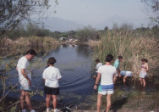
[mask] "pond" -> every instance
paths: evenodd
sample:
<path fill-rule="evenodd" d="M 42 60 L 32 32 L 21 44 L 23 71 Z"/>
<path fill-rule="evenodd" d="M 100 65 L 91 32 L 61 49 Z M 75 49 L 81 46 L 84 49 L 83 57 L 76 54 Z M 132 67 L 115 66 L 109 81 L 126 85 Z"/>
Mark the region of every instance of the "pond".
<path fill-rule="evenodd" d="M 93 88 L 93 84 L 94 82 L 92 78 L 91 77 L 93 63 L 92 58 L 93 53 L 91 48 L 87 46 L 83 45 L 72 45 L 61 45 L 61 46 L 56 49 L 57 50 L 50 51 L 50 53 L 48 55 L 36 58 L 35 58 L 31 64 L 32 76 L 32 87 L 33 91 L 37 90 L 39 91 L 43 91 L 44 84 L 43 81 L 42 77 L 42 73 L 46 66 L 47 59 L 52 56 L 56 58 L 57 61 L 55 65 L 58 69 L 59 67 L 62 77 L 62 79 L 60 81 L 60 90 L 61 96 L 71 96 L 69 97 L 62 97 L 63 103 L 68 102 L 66 103 L 70 103 L 74 101 L 78 103 L 79 102 L 83 100 L 87 95 L 91 95 L 94 91 Z M 17 73 L 15 69 L 14 69 L 9 72 L 9 75 L 12 75 L 12 78 L 9 78 L 7 82 L 8 82 L 8 85 L 13 85 L 17 83 L 18 81 L 18 77 Z M 44 100 L 44 97 L 43 97 L 39 95 L 36 95 L 31 98 L 34 100 Z M 13 92 L 10 95 L 18 98 L 19 94 Z M 16 89 L 19 90 L 19 87 Z"/>

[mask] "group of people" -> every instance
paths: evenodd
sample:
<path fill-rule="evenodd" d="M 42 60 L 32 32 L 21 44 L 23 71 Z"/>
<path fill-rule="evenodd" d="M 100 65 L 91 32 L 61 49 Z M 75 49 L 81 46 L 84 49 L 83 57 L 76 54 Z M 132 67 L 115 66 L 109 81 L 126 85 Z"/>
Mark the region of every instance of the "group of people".
<path fill-rule="evenodd" d="M 123 82 L 125 85 L 127 77 L 131 77 L 133 76 L 133 72 L 132 71 L 120 70 L 120 62 L 122 62 L 123 58 L 122 56 L 118 56 L 113 65 L 113 56 L 110 54 L 106 56 L 105 60 L 105 64 L 102 64 L 99 59 L 97 59 L 95 60 L 96 64 L 95 70 L 96 68 L 96 74 L 98 74 L 93 76 L 93 77 L 95 80 L 95 82 L 94 89 L 98 90 L 97 101 L 97 112 L 101 112 L 100 111 L 102 96 L 107 94 L 106 99 L 107 104 L 105 112 L 109 112 L 111 105 L 111 97 L 114 92 L 114 85 L 117 79 L 122 77 L 123 78 Z M 139 74 L 140 82 L 141 86 L 145 88 L 146 86 L 146 82 L 145 77 L 147 76 L 148 66 L 148 60 L 144 58 L 142 59 L 141 60 L 141 69 Z"/>
<path fill-rule="evenodd" d="M 105 60 L 105 64 L 102 64 L 98 58 L 96 61 L 96 70 L 97 74 L 94 89 L 98 89 L 97 102 L 97 112 L 100 112 L 101 103 L 101 99 L 103 95 L 107 95 L 107 103 L 106 110 L 104 111 L 108 112 L 110 110 L 111 104 L 111 96 L 114 92 L 114 84 L 118 76 L 119 77 L 124 76 L 123 81 L 125 83 L 127 77 L 132 76 L 133 73 L 130 71 L 120 71 L 120 62 L 121 62 L 123 58 L 122 56 L 118 56 L 118 59 L 115 60 L 114 65 L 112 65 L 113 61 L 113 56 L 110 54 L 106 56 Z M 31 81 L 31 72 L 29 69 L 29 63 L 37 54 L 35 50 L 31 49 L 26 52 L 26 54 L 19 59 L 16 68 L 18 73 L 19 79 L 20 88 L 21 92 L 20 97 L 20 104 L 22 111 L 22 112 L 26 112 L 25 106 L 24 104 L 26 103 L 28 108 L 31 112 L 35 112 L 35 111 L 32 107 L 32 106 L 29 93 L 30 93 L 32 84 Z M 44 70 L 42 74 L 42 77 L 44 81 L 44 92 L 46 96 L 45 100 L 46 104 L 46 112 L 50 112 L 50 102 L 52 98 L 53 112 L 58 112 L 57 105 L 57 95 L 59 95 L 59 81 L 62 77 L 59 69 L 54 66 L 55 62 L 56 64 L 56 60 L 54 57 L 50 57 L 47 62 L 47 66 Z M 140 82 L 143 87 L 147 86 L 146 85 L 145 77 L 146 77 L 148 69 L 148 61 L 149 60 L 145 59 L 140 60 L 142 61 L 140 76 Z"/>

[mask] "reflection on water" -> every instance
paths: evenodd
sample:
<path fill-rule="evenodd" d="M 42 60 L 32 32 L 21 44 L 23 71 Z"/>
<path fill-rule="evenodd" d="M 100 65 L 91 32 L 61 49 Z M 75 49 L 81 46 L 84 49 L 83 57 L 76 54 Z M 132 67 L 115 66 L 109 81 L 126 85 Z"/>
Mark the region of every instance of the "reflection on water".
<path fill-rule="evenodd" d="M 89 47 L 86 45 L 82 45 L 77 47 L 77 51 L 78 55 L 82 56 L 89 57 L 90 53 Z"/>

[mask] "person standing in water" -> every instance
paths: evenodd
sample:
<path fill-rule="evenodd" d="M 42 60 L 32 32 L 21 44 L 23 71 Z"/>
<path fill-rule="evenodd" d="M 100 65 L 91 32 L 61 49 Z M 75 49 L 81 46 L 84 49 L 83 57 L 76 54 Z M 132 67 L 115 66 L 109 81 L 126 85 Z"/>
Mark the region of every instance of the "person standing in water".
<path fill-rule="evenodd" d="M 31 91 L 31 72 L 28 70 L 29 62 L 30 61 L 34 58 L 35 55 L 36 57 L 36 53 L 35 50 L 31 49 L 27 51 L 25 56 L 21 57 L 18 61 L 17 68 L 16 68 L 18 72 L 19 78 L 20 87 L 21 91 L 20 100 L 20 104 L 22 111 L 22 112 L 26 112 L 26 109 L 24 107 L 24 103 L 25 101 L 27 105 L 30 111 L 30 112 L 34 112 L 36 111 L 32 109 L 32 105 L 31 104 L 29 92 Z"/>
<path fill-rule="evenodd" d="M 133 75 L 134 74 L 130 71 L 124 71 L 124 70 L 120 72 L 120 75 L 123 76 L 123 83 L 126 84 L 126 81 L 128 77 L 132 77 Z"/>
<path fill-rule="evenodd" d="M 94 89 L 97 89 L 98 87 L 97 103 L 97 112 L 100 112 L 101 103 L 102 97 L 103 95 L 107 95 L 106 98 L 107 104 L 106 108 L 106 112 L 108 112 L 110 110 L 111 104 L 111 96 L 114 92 L 114 85 L 116 78 L 116 69 L 115 67 L 111 65 L 113 60 L 113 57 L 110 53 L 108 56 L 107 54 L 105 61 L 105 65 L 103 65 L 99 68 L 97 72 L 98 74 L 95 82 Z M 101 82 L 100 80 L 101 78 Z M 100 82 L 100 84 L 98 83 Z M 98 85 L 99 84 L 99 87 Z"/>
<path fill-rule="evenodd" d="M 141 66 L 140 75 L 139 73 L 140 82 L 141 86 L 145 88 L 146 86 L 146 82 L 145 77 L 147 76 L 148 66 L 148 60 L 144 58 L 142 59 L 141 60 L 141 64 L 142 62 Z"/>
<path fill-rule="evenodd" d="M 120 63 L 122 62 L 123 58 L 122 56 L 118 56 L 118 58 L 116 59 L 114 63 L 114 67 L 116 68 L 118 76 L 117 74 L 117 76 L 120 77 L 121 77 L 120 72 Z"/>
<path fill-rule="evenodd" d="M 45 84 L 44 91 L 46 95 L 46 112 L 50 112 L 50 107 L 49 109 L 50 103 L 50 101 L 52 97 L 52 102 L 54 110 L 54 112 L 59 112 L 59 110 L 57 108 L 57 95 L 59 95 L 59 79 L 61 79 L 61 77 L 62 77 L 60 72 L 59 69 L 54 66 L 55 62 L 56 64 L 56 59 L 54 57 L 50 57 L 48 60 L 47 64 L 48 66 L 43 72 L 42 76 L 44 80 Z"/>

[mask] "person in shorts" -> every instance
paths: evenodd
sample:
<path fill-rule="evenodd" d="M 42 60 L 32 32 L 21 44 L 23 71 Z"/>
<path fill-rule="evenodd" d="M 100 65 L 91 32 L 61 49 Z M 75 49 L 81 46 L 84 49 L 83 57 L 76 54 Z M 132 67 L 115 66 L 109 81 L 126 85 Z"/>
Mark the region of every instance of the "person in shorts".
<path fill-rule="evenodd" d="M 31 49 L 27 51 L 25 56 L 21 57 L 18 61 L 16 69 L 17 69 L 19 78 L 20 87 L 21 91 L 20 100 L 20 104 L 22 111 L 22 112 L 26 112 L 26 109 L 24 107 L 24 103 L 25 101 L 27 105 L 30 111 L 30 112 L 34 112 L 36 111 L 32 109 L 32 105 L 31 104 L 29 92 L 31 91 L 31 73 L 28 68 L 29 64 L 29 60 L 30 62 L 34 57 L 36 54 L 35 50 Z"/>
<path fill-rule="evenodd" d="M 113 60 L 113 57 L 110 53 L 108 56 L 107 54 L 105 61 L 106 61 L 105 65 L 103 65 L 99 68 L 97 72 L 98 72 L 98 74 L 95 82 L 94 89 L 97 89 L 98 87 L 97 103 L 97 112 L 100 112 L 101 103 L 102 97 L 103 95 L 107 95 L 106 98 L 107 104 L 106 108 L 106 112 L 108 112 L 110 110 L 111 104 L 111 96 L 114 92 L 114 83 L 116 79 L 116 69 L 115 67 L 111 65 Z M 100 85 L 99 82 L 99 80 L 100 81 Z M 98 85 L 99 84 L 99 87 Z"/>
<path fill-rule="evenodd" d="M 123 76 L 123 82 L 125 85 L 127 77 L 132 77 L 133 73 L 130 71 L 122 71 L 121 70 L 120 75 Z"/>
<path fill-rule="evenodd" d="M 145 77 L 147 76 L 148 66 L 148 60 L 144 58 L 142 59 L 141 60 L 141 64 L 142 62 L 141 66 L 140 75 L 139 73 L 140 82 L 141 86 L 145 88 L 146 86 L 146 82 Z"/>
<path fill-rule="evenodd" d="M 52 99 L 52 101 L 54 112 L 58 112 L 57 105 L 57 95 L 59 95 L 59 79 L 61 79 L 61 77 L 62 77 L 60 72 L 59 69 L 54 66 L 55 62 L 56 64 L 56 59 L 54 57 L 50 57 L 48 60 L 47 64 L 48 66 L 43 72 L 42 76 L 44 80 L 45 83 L 44 92 L 46 95 L 46 112 L 50 112 L 50 107 L 49 109 L 50 103 L 51 97 Z"/>
<path fill-rule="evenodd" d="M 117 56 L 119 57 L 115 60 L 114 65 L 115 69 L 116 67 L 117 72 L 117 76 L 120 77 L 121 77 L 120 72 L 120 63 L 122 62 L 123 58 L 122 56 Z"/>

